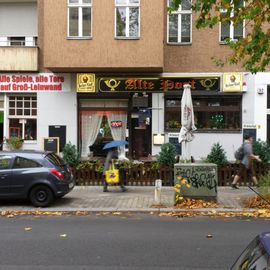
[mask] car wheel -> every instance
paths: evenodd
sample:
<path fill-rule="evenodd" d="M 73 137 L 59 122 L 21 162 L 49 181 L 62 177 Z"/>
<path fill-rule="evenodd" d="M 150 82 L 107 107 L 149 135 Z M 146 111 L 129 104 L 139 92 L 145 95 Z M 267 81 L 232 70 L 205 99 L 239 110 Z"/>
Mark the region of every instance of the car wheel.
<path fill-rule="evenodd" d="M 29 198 L 32 204 L 37 207 L 45 207 L 51 204 L 54 198 L 54 196 L 52 191 L 49 187 L 42 185 L 38 185 L 40 186 L 35 186 L 30 192 Z"/>

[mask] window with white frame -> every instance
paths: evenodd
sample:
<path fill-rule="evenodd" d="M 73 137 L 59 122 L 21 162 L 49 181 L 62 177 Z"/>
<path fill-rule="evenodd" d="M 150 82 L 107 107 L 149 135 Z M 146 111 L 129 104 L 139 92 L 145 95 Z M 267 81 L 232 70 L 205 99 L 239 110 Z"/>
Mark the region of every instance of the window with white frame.
<path fill-rule="evenodd" d="M 115 37 L 120 38 L 138 38 L 140 34 L 140 0 L 115 0 Z"/>
<path fill-rule="evenodd" d="M 192 17 L 191 0 L 182 0 L 182 2 L 178 10 L 168 14 L 167 19 L 167 42 L 170 43 L 190 43 L 192 42 L 191 38 L 192 30 L 191 32 L 192 26 Z M 172 0 L 168 0 L 168 6 L 171 6 L 172 2 Z"/>
<path fill-rule="evenodd" d="M 68 0 L 68 35 L 69 37 L 80 38 L 87 38 L 91 37 L 92 33 L 91 32 L 91 22 L 92 4 L 92 0 Z"/>
<path fill-rule="evenodd" d="M 220 42 L 224 43 L 227 39 L 234 40 L 238 40 L 244 36 L 244 21 L 236 25 L 231 21 L 228 21 L 220 23 Z M 228 17 L 227 10 L 225 9 L 221 9 L 221 16 L 226 17 Z M 233 8 L 230 14 L 230 18 L 234 16 L 234 11 Z M 244 4 L 243 0 L 242 2 L 241 0 L 240 6 L 243 6 Z"/>
<path fill-rule="evenodd" d="M 17 137 L 26 140 L 37 140 L 37 100 L 36 96 L 9 96 L 8 107 L 8 112 L 9 126 L 8 133 L 9 131 L 8 137 Z"/>

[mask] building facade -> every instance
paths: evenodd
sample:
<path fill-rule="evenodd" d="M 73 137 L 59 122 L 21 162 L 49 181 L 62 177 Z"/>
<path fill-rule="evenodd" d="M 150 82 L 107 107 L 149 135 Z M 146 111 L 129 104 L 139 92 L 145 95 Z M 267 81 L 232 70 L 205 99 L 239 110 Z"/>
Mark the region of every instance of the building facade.
<path fill-rule="evenodd" d="M 242 27 L 235 29 L 226 25 L 220 25 L 212 29 L 196 30 L 195 25 L 196 16 L 191 12 L 189 1 L 183 1 L 178 11 L 171 14 L 167 14 L 167 5 L 171 2 L 164 0 L 26 0 L 8 1 L 0 0 L 0 21 L 8 21 L 8 27 L 0 28 L 0 71 L 0 88 L 1 92 L 0 101 L 0 138 L 18 136 L 24 139 L 24 148 L 44 149 L 44 138 L 56 137 L 60 138 L 60 151 L 68 141 L 77 146 L 83 158 L 103 155 L 102 146 L 112 139 L 128 140 L 129 144 L 122 153 L 134 159 L 144 159 L 159 154 L 161 143 L 168 142 L 175 144 L 179 155 L 181 155 L 181 146 L 178 142 L 178 136 L 181 126 L 181 100 L 184 84 L 188 82 L 191 86 L 196 126 L 195 137 L 191 144 L 191 155 L 197 160 L 206 157 L 214 143 L 219 142 L 224 148 L 229 159 L 233 159 L 234 150 L 241 144 L 244 132 L 251 132 L 257 139 L 270 140 L 270 103 L 267 97 L 270 90 L 269 73 L 250 74 L 242 70 L 240 66 L 231 66 L 217 67 L 211 58 L 227 56 L 229 51 L 223 40 L 228 37 L 236 39 L 244 35 L 247 30 Z"/>

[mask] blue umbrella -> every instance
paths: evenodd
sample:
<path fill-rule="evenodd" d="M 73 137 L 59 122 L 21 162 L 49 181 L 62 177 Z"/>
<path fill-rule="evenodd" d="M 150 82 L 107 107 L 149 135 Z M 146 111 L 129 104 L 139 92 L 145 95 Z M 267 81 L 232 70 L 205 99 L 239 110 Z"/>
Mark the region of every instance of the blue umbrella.
<path fill-rule="evenodd" d="M 112 141 L 104 145 L 103 150 L 107 149 L 121 146 L 129 144 L 127 143 L 129 142 L 122 140 L 116 140 Z"/>

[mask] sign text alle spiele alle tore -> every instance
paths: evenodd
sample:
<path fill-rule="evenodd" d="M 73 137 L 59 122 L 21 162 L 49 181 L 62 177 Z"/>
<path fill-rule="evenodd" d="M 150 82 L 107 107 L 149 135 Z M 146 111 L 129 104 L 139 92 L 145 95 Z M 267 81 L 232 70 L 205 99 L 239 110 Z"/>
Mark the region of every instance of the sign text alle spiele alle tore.
<path fill-rule="evenodd" d="M 0 75 L 0 91 L 5 92 L 10 92 L 14 91 L 18 92 L 37 91 L 63 91 L 64 76 L 60 76 L 52 74 L 38 74 L 36 75 Z"/>

